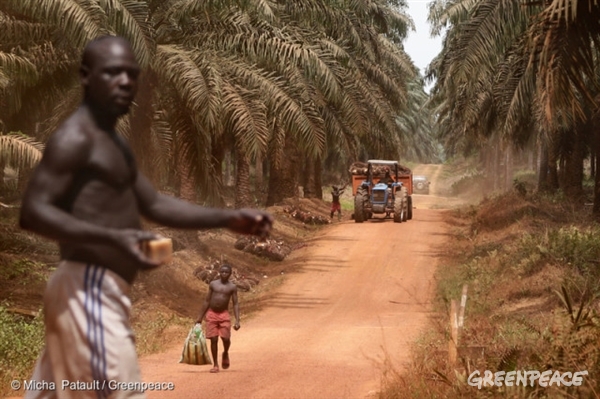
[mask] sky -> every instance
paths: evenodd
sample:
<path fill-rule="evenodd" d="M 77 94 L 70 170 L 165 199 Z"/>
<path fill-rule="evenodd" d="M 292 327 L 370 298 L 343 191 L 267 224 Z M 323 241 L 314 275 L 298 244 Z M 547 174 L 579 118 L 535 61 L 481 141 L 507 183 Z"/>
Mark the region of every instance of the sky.
<path fill-rule="evenodd" d="M 416 32 L 410 31 L 408 38 L 404 44 L 406 53 L 410 56 L 415 64 L 420 70 L 423 75 L 427 66 L 441 50 L 442 46 L 442 36 L 432 38 L 430 35 L 430 27 L 427 20 L 428 12 L 428 6 L 429 0 L 408 0 L 408 13 L 415 23 Z M 427 92 L 433 84 L 431 84 L 426 87 Z"/>

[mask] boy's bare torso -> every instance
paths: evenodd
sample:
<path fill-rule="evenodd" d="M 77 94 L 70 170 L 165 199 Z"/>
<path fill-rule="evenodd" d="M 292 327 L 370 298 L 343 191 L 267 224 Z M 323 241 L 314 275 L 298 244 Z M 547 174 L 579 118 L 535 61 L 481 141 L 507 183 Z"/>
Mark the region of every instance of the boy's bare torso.
<path fill-rule="evenodd" d="M 210 309 L 216 312 L 222 312 L 228 310 L 229 303 L 232 296 L 236 288 L 235 284 L 231 282 L 224 283 L 220 280 L 215 280 L 210 283 L 210 285 L 212 292 L 210 299 L 209 306 Z"/>

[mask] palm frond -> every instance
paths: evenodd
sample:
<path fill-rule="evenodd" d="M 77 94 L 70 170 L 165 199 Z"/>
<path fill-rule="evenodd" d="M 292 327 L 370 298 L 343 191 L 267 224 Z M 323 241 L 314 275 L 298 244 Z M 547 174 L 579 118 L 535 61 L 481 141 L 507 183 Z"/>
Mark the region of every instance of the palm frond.
<path fill-rule="evenodd" d="M 7 134 L 0 134 L 0 162 L 17 169 L 31 168 L 38 164 L 41 159 L 44 146 L 40 143 L 29 137 L 19 132 L 11 132 Z"/>
<path fill-rule="evenodd" d="M 42 22 L 51 25 L 56 26 L 72 44 L 76 49 L 83 49 L 86 44 L 91 40 L 108 32 L 106 29 L 98 25 L 98 21 L 102 19 L 101 15 L 102 11 L 95 2 L 87 1 L 78 2 L 73 0 L 4 0 L 2 3 L 2 10 L 20 14 L 27 17 L 36 22 Z"/>
<path fill-rule="evenodd" d="M 144 68 L 149 65 L 154 51 L 154 46 L 149 18 L 148 6 L 146 2 L 135 0 L 102 0 L 100 2 L 108 18 L 107 22 L 117 35 L 124 37 L 129 40 L 139 63 Z"/>
<path fill-rule="evenodd" d="M 266 153 L 267 145 L 269 137 L 269 130 L 267 124 L 265 103 L 260 102 L 255 94 L 242 87 L 225 84 L 223 88 L 224 119 L 224 126 L 225 130 L 232 133 L 235 137 L 237 146 L 244 149 L 245 154 L 251 157 L 261 156 Z"/>
<path fill-rule="evenodd" d="M 186 108 L 192 113 L 192 117 L 198 124 L 203 126 L 208 131 L 220 132 L 220 123 L 221 99 L 218 94 L 222 83 L 222 79 L 218 70 L 214 67 L 216 64 L 202 58 L 202 53 L 197 54 L 192 51 L 179 47 L 170 45 L 159 45 L 157 49 L 156 57 L 153 66 L 161 80 L 172 84 L 180 99 L 186 104 Z"/>

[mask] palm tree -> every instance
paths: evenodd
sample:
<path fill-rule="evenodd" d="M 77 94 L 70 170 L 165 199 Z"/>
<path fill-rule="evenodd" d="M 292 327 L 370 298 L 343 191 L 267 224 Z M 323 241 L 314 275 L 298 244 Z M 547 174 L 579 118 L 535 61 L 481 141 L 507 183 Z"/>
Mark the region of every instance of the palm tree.
<path fill-rule="evenodd" d="M 31 137 L 43 142 L 64 118 L 77 107 L 80 101 L 80 95 L 77 72 L 81 50 L 89 40 L 104 34 L 118 33 L 130 40 L 138 58 L 144 66 L 149 61 L 151 48 L 144 31 L 147 27 L 145 21 L 144 7 L 132 2 L 90 2 L 80 3 L 72 0 L 42 1 L 22 1 L 8 0 L 0 3 L 0 61 L 10 76 L 8 83 L 0 87 L 5 100 L 0 106 L 0 117 L 6 130 L 21 130 Z"/>
<path fill-rule="evenodd" d="M 431 72 L 438 78 L 435 90 L 440 112 L 440 125 L 449 148 L 454 151 L 481 147 L 489 143 L 500 143 L 520 147 L 537 140 L 543 160 L 548 160 L 549 174 L 540 174 L 548 177 L 547 181 L 540 181 L 540 186 L 560 181 L 555 167 L 560 159 L 563 164 L 562 187 L 569 196 L 576 197 L 581 194 L 582 163 L 591 139 L 589 128 L 592 112 L 595 108 L 593 99 L 597 92 L 595 42 L 598 38 L 599 7 L 592 1 L 562 0 L 549 3 L 533 2 L 524 7 L 515 2 L 506 0 L 489 0 L 478 2 L 464 0 L 450 3 L 434 2 L 430 17 L 438 24 L 438 28 L 449 26 L 442 55 L 432 64 Z"/>
<path fill-rule="evenodd" d="M 0 75 L 0 88 L 21 84 L 12 106 L 0 109 L 0 118 L 8 127 L 19 123 L 19 112 L 35 115 L 34 121 L 44 121 L 38 128 L 25 130 L 43 140 L 62 118 L 78 104 L 76 73 L 79 52 L 88 40 L 103 34 L 120 34 L 130 40 L 138 57 L 147 70 L 136 107 L 120 127 L 129 138 L 145 171 L 166 170 L 154 178 L 162 183 L 174 182 L 191 197 L 199 191 L 205 200 L 219 199 L 222 185 L 220 174 L 224 154 L 234 153 L 240 170 L 246 170 L 245 162 L 269 157 L 271 201 L 276 202 L 290 194 L 275 183 L 281 181 L 294 188 L 299 170 L 281 171 L 294 165 L 283 166 L 280 160 L 305 159 L 314 167 L 310 174 L 320 176 L 320 160 L 328 156 L 351 159 L 366 151 L 384 151 L 396 155 L 395 148 L 408 133 L 399 128 L 395 117 L 406 105 L 407 82 L 415 75 L 410 60 L 397 45 L 405 35 L 411 21 L 382 1 L 349 2 L 313 1 L 292 2 L 234 1 L 199 2 L 190 0 L 81 2 L 73 0 L 8 0 L 0 5 L 3 27 L 13 20 L 37 33 L 15 34 L 12 43 L 31 43 L 25 49 L 22 62 L 17 64 L 14 46 L 0 47 L 0 61 L 7 65 L 9 57 L 17 76 L 12 80 Z M 37 103 L 27 90 L 42 90 L 46 99 L 62 99 Z M 247 204 L 248 200 L 238 191 L 238 205 Z M 27 61 L 32 79 L 23 72 Z M 42 55 L 54 57 L 44 64 Z M 243 177 L 238 187 L 246 187 Z"/>

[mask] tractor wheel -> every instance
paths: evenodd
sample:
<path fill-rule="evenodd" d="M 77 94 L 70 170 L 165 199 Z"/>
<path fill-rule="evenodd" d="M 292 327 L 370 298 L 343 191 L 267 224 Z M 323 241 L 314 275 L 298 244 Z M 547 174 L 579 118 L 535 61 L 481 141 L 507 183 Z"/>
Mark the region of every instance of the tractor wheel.
<path fill-rule="evenodd" d="M 398 191 L 394 203 L 394 214 L 393 219 L 395 223 L 401 223 L 404 219 L 404 212 L 405 206 L 403 202 L 404 200 Z"/>
<path fill-rule="evenodd" d="M 355 223 L 363 223 L 365 219 L 365 210 L 364 212 L 366 198 L 367 194 L 364 189 L 358 189 L 356 194 L 354 198 L 354 217 Z"/>
<path fill-rule="evenodd" d="M 408 196 L 407 201 L 408 205 L 408 209 L 407 216 L 408 220 L 411 220 L 413 215 L 412 197 L 413 196 Z"/>
<path fill-rule="evenodd" d="M 402 187 L 401 190 L 401 195 L 403 199 L 403 205 L 404 207 L 402 215 L 403 219 L 401 220 L 404 222 L 408 221 L 408 211 L 409 213 L 408 200 L 409 200 L 408 193 L 406 187 Z"/>
<path fill-rule="evenodd" d="M 402 198 L 398 196 L 395 198 L 394 207 L 394 215 L 393 219 L 395 223 L 399 223 L 402 222 L 403 218 L 403 214 L 404 206 L 402 202 Z"/>

